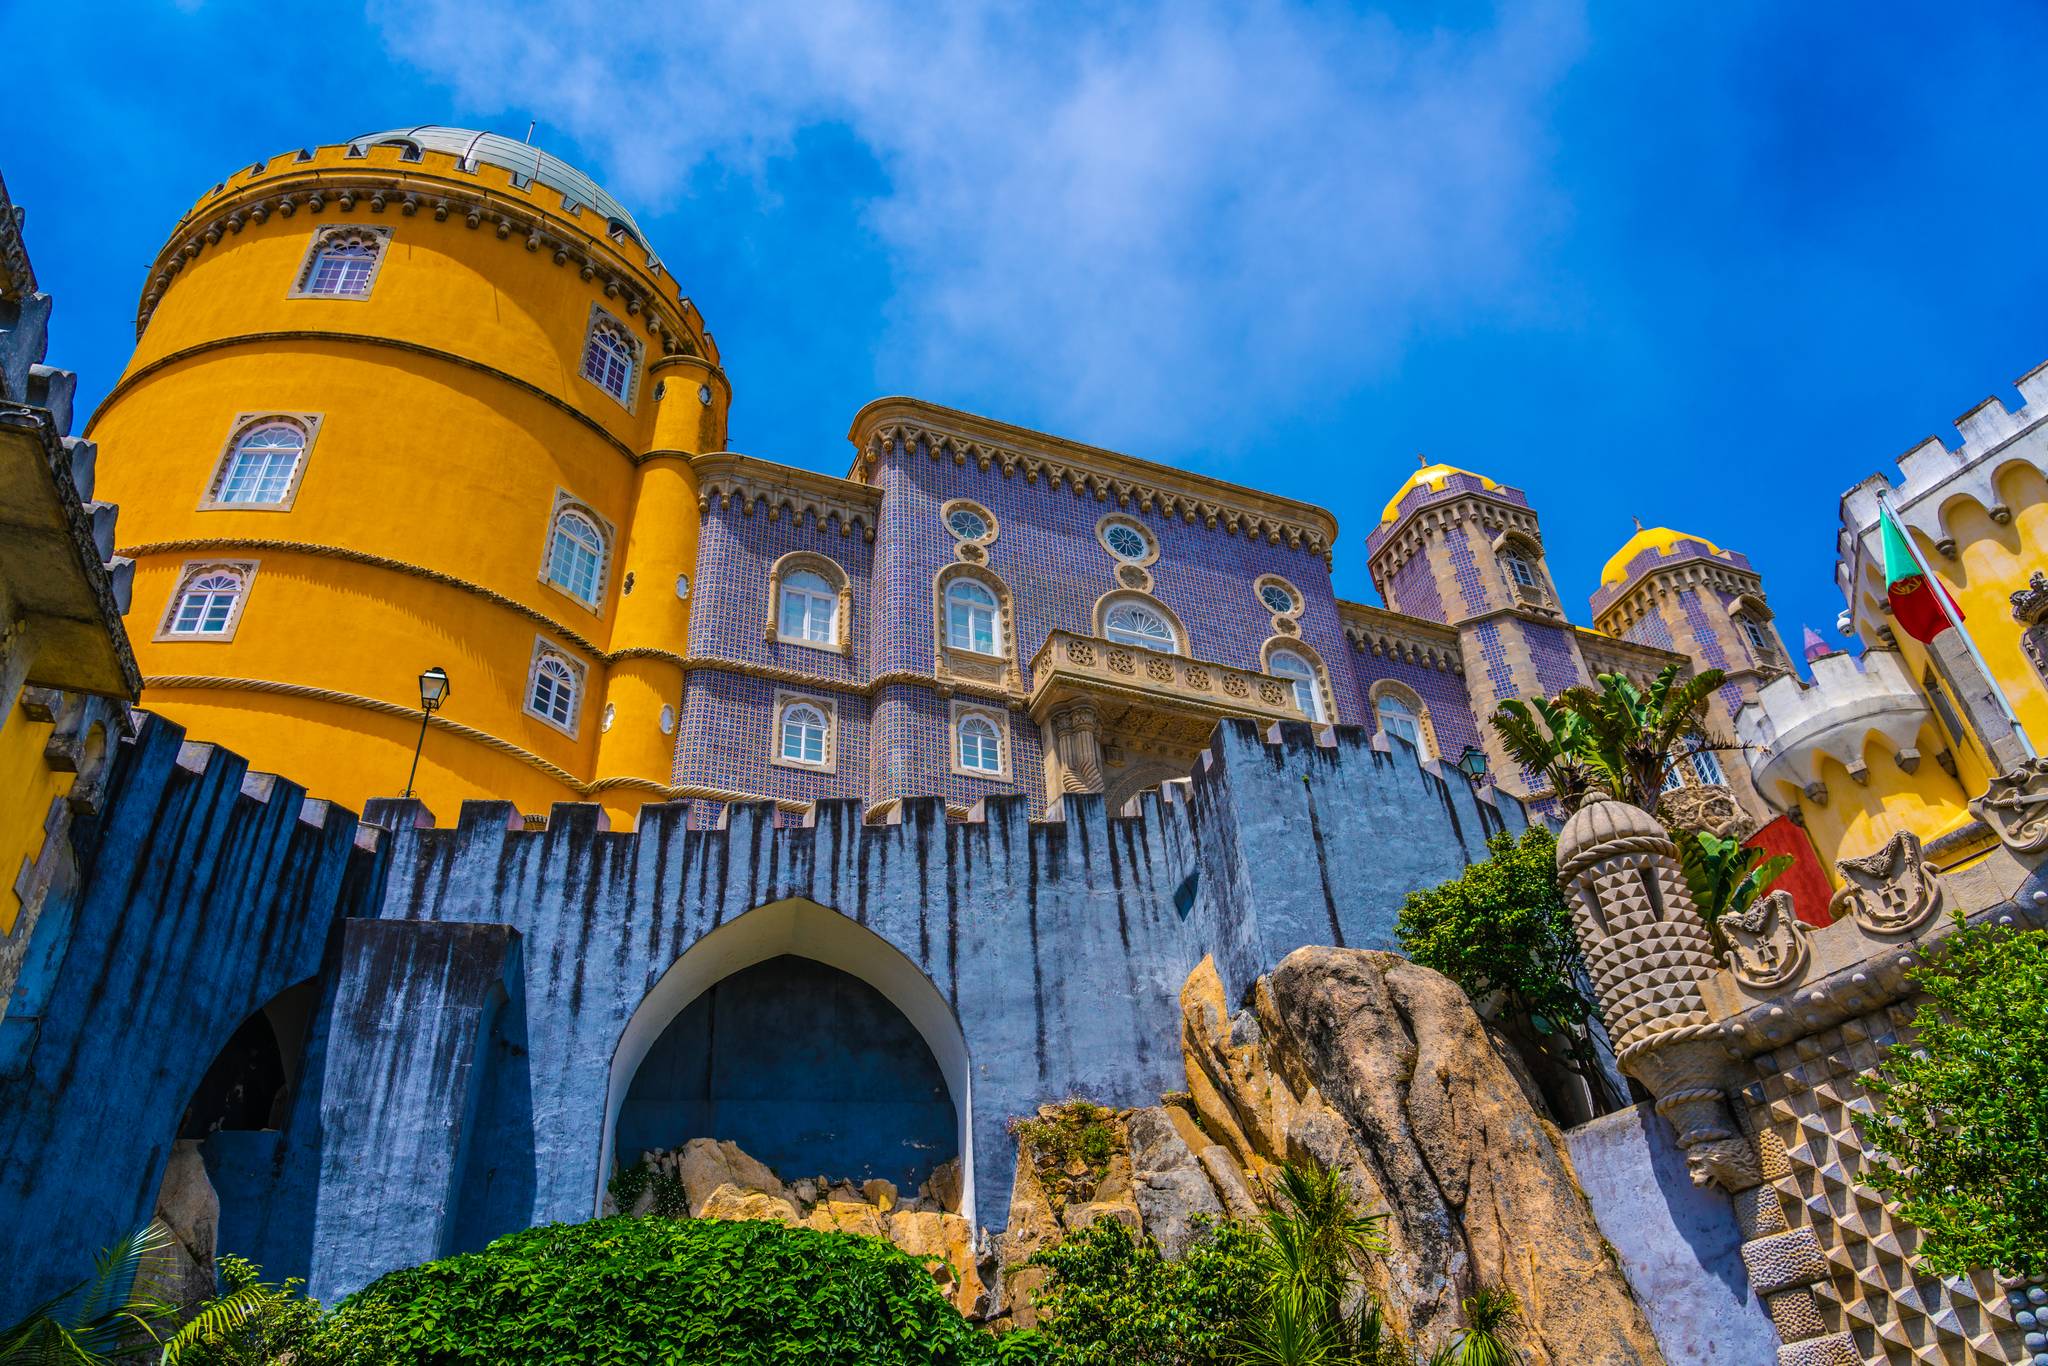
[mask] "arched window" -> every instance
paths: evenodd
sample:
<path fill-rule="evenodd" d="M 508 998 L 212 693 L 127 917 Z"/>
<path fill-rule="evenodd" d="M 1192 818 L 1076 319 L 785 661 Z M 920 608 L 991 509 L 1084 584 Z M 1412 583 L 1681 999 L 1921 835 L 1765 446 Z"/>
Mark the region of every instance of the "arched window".
<path fill-rule="evenodd" d="M 777 626 L 777 633 L 783 639 L 812 644 L 831 645 L 837 642 L 836 619 L 839 597 L 837 589 L 820 573 L 807 569 L 797 569 L 786 574 L 780 579 Z"/>
<path fill-rule="evenodd" d="M 374 281 L 385 245 L 384 233 L 380 229 L 348 227 L 327 229 L 316 235 L 301 274 L 297 297 L 366 298 Z"/>
<path fill-rule="evenodd" d="M 779 746 L 780 755 L 785 761 L 806 766 L 823 766 L 826 761 L 828 729 L 827 719 L 820 709 L 808 703 L 799 703 L 786 706 L 782 713 Z"/>
<path fill-rule="evenodd" d="M 1431 760 L 1436 757 L 1427 741 L 1421 719 L 1406 700 L 1392 691 L 1381 692 L 1376 705 L 1376 711 L 1380 732 L 1391 740 L 1399 739 L 1414 747 L 1419 760 Z"/>
<path fill-rule="evenodd" d="M 607 542 L 604 532 L 589 515 L 573 507 L 560 507 L 556 513 L 549 544 L 545 579 L 593 608 L 597 604 L 604 583 Z"/>
<path fill-rule="evenodd" d="M 246 567 L 214 565 L 191 569 L 170 603 L 160 634 L 161 639 L 170 637 L 225 640 L 230 638 L 238 621 L 249 575 Z"/>
<path fill-rule="evenodd" d="M 1267 672 L 1290 681 L 1298 708 L 1313 722 L 1320 724 L 1327 720 L 1322 701 L 1318 675 L 1314 667 L 1299 654 L 1289 650 L 1274 650 L 1267 660 Z"/>
<path fill-rule="evenodd" d="M 1115 642 L 1167 653 L 1178 652 L 1178 638 L 1173 626 L 1164 614 L 1154 607 L 1138 601 L 1124 600 L 1112 604 L 1104 616 L 1104 636 Z"/>
<path fill-rule="evenodd" d="M 1726 777 L 1718 758 L 1713 752 L 1705 748 L 1698 748 L 1692 751 L 1691 757 L 1696 777 L 1703 785 L 1725 786 L 1727 782 Z"/>
<path fill-rule="evenodd" d="M 575 730 L 581 682 L 581 670 L 565 656 L 544 646 L 538 646 L 531 671 L 527 709 L 532 714 L 573 735 Z"/>
<path fill-rule="evenodd" d="M 980 714 L 968 714 L 959 720 L 956 727 L 958 760 L 961 769 L 998 776 L 1003 770 L 1000 737 L 993 723 Z"/>
<path fill-rule="evenodd" d="M 591 323 L 582 362 L 582 374 L 620 402 L 630 406 L 633 381 L 637 367 L 638 355 L 637 343 L 621 324 L 602 312 L 596 312 Z"/>
<path fill-rule="evenodd" d="M 1501 561 L 1510 578 L 1518 586 L 1531 589 L 1540 588 L 1540 582 L 1533 563 L 1520 550 L 1511 548 L 1501 552 Z"/>
<path fill-rule="evenodd" d="M 306 428 L 295 422 L 280 420 L 257 420 L 241 429 L 234 438 L 219 470 L 210 503 L 220 506 L 280 506 L 289 503 L 294 493 L 308 444 Z"/>
<path fill-rule="evenodd" d="M 995 594 L 983 584 L 968 578 L 956 578 L 945 590 L 948 644 L 954 648 L 986 655 L 999 655 L 1004 653 L 999 609 Z"/>

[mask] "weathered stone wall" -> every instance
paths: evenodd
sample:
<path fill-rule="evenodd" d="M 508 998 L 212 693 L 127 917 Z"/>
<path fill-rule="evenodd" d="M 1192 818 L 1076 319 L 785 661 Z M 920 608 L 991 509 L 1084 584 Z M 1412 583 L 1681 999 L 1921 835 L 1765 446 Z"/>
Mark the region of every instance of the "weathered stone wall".
<path fill-rule="evenodd" d="M 5 1024 L 14 1044 L 0 1082 L 0 1264 L 0 1322 L 90 1271 L 92 1252 L 140 1225 L 152 1212 L 182 1112 L 211 1059 L 242 1022 L 285 988 L 317 975 L 337 918 L 370 911 L 381 868 L 373 831 L 272 775 L 252 774 L 236 755 L 187 742 L 180 727 L 146 716 L 136 737 L 119 745 L 99 817 L 69 833 L 81 865 L 78 879 L 52 888 L 28 955 L 44 984 L 34 1012 L 12 1012 Z"/>

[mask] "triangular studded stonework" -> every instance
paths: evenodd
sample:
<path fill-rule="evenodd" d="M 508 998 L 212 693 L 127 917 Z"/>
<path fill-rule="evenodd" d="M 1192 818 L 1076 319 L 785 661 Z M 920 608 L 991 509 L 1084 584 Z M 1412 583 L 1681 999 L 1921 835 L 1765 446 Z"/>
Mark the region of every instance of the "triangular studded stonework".
<path fill-rule="evenodd" d="M 1917 1234 L 1911 1226 L 1894 1220 L 1879 1196 L 1857 1180 L 1865 1163 L 1853 1116 L 1870 1108 L 1869 1096 L 1856 1079 L 1880 1063 L 1887 1046 L 1905 1034 L 1916 1007 L 1903 1003 L 1851 1021 L 1755 1060 L 1761 1096 L 1751 1104 L 1756 1124 L 1773 1130 L 1783 1144 L 1789 1173 L 1775 1183 L 1792 1226 L 1812 1228 L 1830 1272 L 1829 1279 L 1814 1287 L 1815 1302 L 1829 1331 L 1848 1331 L 1866 1364 L 1938 1363 L 1942 1366 L 1982 1366 L 2031 1360 L 2012 1295 L 2025 1302 L 2027 1287 L 2002 1287 L 1989 1272 L 1947 1281 L 1917 1275 L 1913 1265 Z"/>

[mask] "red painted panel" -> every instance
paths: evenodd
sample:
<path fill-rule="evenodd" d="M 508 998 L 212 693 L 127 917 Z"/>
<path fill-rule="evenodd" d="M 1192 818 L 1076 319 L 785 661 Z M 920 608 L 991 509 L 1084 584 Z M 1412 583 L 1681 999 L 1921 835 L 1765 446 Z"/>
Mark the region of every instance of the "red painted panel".
<path fill-rule="evenodd" d="M 1832 896 L 1832 885 L 1804 829 L 1781 815 L 1768 823 L 1746 842 L 1748 847 L 1764 850 L 1769 855 L 1792 855 L 1794 862 L 1771 887 L 1791 892 L 1796 913 L 1801 920 L 1820 928 L 1832 923 L 1828 905 Z"/>

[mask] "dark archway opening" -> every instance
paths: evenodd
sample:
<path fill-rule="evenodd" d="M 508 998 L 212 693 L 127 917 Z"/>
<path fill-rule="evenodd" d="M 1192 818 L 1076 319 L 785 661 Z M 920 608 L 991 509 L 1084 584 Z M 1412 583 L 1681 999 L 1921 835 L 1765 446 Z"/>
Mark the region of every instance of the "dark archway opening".
<path fill-rule="evenodd" d="M 636 1071 L 618 1120 L 616 1150 L 621 1165 L 630 1165 L 646 1150 L 675 1148 L 696 1137 L 730 1140 L 784 1177 L 883 1178 L 905 1191 L 916 1190 L 936 1166 L 958 1155 L 958 1117 L 942 1071 L 921 1034 L 883 994 L 858 977 L 814 960 L 785 954 L 734 972 L 691 1001 L 661 1033 Z"/>

